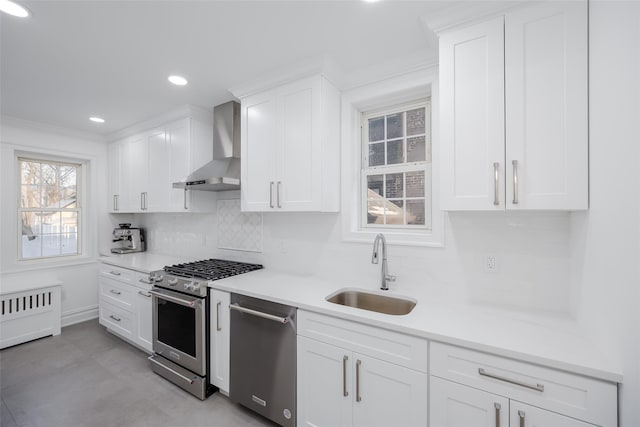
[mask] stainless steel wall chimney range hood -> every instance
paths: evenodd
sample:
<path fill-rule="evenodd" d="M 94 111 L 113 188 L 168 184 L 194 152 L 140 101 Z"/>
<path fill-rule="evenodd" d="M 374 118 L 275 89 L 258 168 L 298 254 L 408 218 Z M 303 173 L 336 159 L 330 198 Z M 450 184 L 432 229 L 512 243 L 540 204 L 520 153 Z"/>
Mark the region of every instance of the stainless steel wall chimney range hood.
<path fill-rule="evenodd" d="M 214 107 L 213 142 L 213 160 L 190 174 L 185 181 L 173 183 L 173 188 L 192 190 L 217 191 L 239 190 L 240 186 L 240 104 L 234 100 Z"/>

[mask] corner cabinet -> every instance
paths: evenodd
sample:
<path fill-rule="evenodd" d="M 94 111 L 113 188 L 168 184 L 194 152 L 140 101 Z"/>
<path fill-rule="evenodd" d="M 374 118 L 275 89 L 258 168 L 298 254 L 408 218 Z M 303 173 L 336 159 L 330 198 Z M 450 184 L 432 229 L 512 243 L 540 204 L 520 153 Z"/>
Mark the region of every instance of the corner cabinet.
<path fill-rule="evenodd" d="M 241 201 L 243 211 L 314 211 L 335 212 L 339 211 L 340 157 L 340 97 L 336 88 L 322 76 L 314 76 L 248 96 L 241 99 Z"/>
<path fill-rule="evenodd" d="M 586 0 L 572 2 L 544 2 L 511 9 L 498 17 L 461 28 L 454 28 L 439 35 L 440 68 L 441 202 L 444 210 L 582 210 L 588 208 L 588 22 Z"/>
<path fill-rule="evenodd" d="M 340 426 L 427 426 L 427 344 L 426 340 L 376 328 L 358 323 L 298 310 L 297 377 L 297 426 L 335 427 Z"/>
<path fill-rule="evenodd" d="M 109 204 L 111 213 L 154 212 L 184 212 L 190 210 L 189 193 L 185 190 L 172 188 L 173 182 L 184 180 L 189 174 L 212 158 L 212 123 L 213 113 L 201 110 L 196 116 L 191 109 L 192 116 L 172 121 L 126 138 L 110 143 L 109 148 Z"/>
<path fill-rule="evenodd" d="M 229 391 L 230 357 L 230 294 L 227 292 L 210 289 L 210 319 L 211 323 L 210 328 L 210 380 L 211 384 L 219 388 L 223 394 L 228 395 Z"/>

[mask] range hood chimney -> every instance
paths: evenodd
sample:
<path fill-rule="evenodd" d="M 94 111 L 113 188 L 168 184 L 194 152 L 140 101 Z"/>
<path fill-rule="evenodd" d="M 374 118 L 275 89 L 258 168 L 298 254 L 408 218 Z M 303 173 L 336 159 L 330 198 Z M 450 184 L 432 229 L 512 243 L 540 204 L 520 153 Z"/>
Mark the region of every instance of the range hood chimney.
<path fill-rule="evenodd" d="M 234 100 L 214 107 L 213 140 L 213 160 L 190 174 L 185 181 L 173 183 L 173 188 L 208 191 L 219 191 L 238 190 L 240 186 L 240 104 Z"/>

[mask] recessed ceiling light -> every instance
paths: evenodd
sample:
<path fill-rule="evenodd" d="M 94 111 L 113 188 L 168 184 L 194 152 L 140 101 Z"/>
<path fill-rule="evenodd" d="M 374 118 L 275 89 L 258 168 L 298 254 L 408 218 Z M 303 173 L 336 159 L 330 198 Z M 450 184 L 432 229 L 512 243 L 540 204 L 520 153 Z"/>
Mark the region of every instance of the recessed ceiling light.
<path fill-rule="evenodd" d="M 90 120 L 97 123 L 103 123 L 106 121 L 102 118 L 98 117 L 90 117 L 89 120 Z"/>
<path fill-rule="evenodd" d="M 188 82 L 184 77 L 176 75 L 173 75 L 168 77 L 168 80 L 172 83 L 176 85 L 183 86 L 187 84 Z"/>
<path fill-rule="evenodd" d="M 0 0 L 0 11 L 4 12 L 10 15 L 23 18 L 29 16 L 29 12 L 23 7 L 11 1 L 7 0 Z"/>

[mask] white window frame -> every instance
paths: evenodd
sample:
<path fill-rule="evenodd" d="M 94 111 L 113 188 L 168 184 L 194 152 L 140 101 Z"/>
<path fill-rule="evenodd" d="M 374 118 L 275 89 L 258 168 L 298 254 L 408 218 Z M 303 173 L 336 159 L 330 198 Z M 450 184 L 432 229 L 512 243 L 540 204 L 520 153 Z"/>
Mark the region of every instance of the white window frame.
<path fill-rule="evenodd" d="M 87 161 L 73 158 L 69 158 L 33 153 L 16 152 L 14 163 L 16 168 L 16 202 L 17 224 L 17 259 L 18 263 L 46 263 L 62 261 L 67 261 L 86 258 L 84 251 L 86 240 L 86 209 L 84 209 L 86 191 L 85 190 Z M 21 205 L 21 186 L 22 184 L 20 162 L 22 160 L 62 165 L 72 165 L 78 167 L 76 177 L 76 208 L 67 209 L 53 208 L 23 208 Z M 77 253 L 24 258 L 22 250 L 22 212 L 50 212 L 73 211 L 77 212 L 77 219 L 78 223 L 77 232 Z"/>
<path fill-rule="evenodd" d="M 431 187 L 431 156 L 430 152 L 431 142 L 431 112 L 430 99 L 426 98 L 399 105 L 391 106 L 362 113 L 361 129 L 362 141 L 361 153 L 362 157 L 360 184 L 361 205 L 360 224 L 363 229 L 377 229 L 380 233 L 390 229 L 429 230 L 432 224 L 431 195 L 432 191 L 425 185 L 424 201 L 425 205 L 425 224 L 403 224 L 399 225 L 393 224 L 368 224 L 367 219 L 368 210 L 367 206 L 367 176 L 372 175 L 385 175 L 399 173 L 424 172 L 425 178 L 429 177 L 429 183 Z M 418 108 L 425 108 L 426 117 L 425 124 L 426 138 L 425 142 L 429 148 L 428 160 L 401 163 L 397 164 L 387 164 L 376 166 L 368 166 L 369 129 L 366 123 L 370 118 L 380 117 L 399 112 L 405 112 Z M 407 147 L 405 142 L 403 148 L 405 159 Z M 403 197 L 404 202 L 411 198 Z M 403 135 L 405 140 L 411 136 Z M 406 192 L 406 182 L 404 188 Z"/>
<path fill-rule="evenodd" d="M 437 66 L 416 70 L 378 82 L 358 87 L 343 93 L 342 100 L 342 144 L 341 148 L 342 164 L 342 241 L 371 243 L 377 234 L 382 232 L 390 244 L 433 247 L 444 247 L 444 213 L 440 210 L 439 195 L 439 159 L 437 118 L 438 114 L 438 89 Z M 425 228 L 389 227 L 364 227 L 362 215 L 364 202 L 361 188 L 363 151 L 362 118 L 363 113 L 424 98 L 430 98 L 431 112 L 431 189 L 426 190 L 431 196 L 431 231 Z"/>

